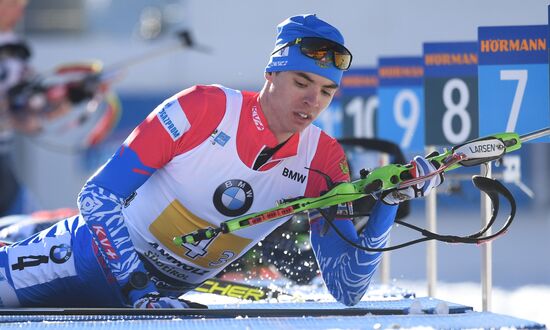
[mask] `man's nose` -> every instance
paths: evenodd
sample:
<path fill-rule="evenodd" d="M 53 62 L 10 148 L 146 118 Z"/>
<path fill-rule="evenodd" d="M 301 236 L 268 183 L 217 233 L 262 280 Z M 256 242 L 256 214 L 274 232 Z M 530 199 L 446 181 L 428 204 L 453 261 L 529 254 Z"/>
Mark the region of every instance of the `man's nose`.
<path fill-rule="evenodd" d="M 317 107 L 319 105 L 320 93 L 319 91 L 312 89 L 311 89 L 307 91 L 303 99 L 305 104 L 306 104 L 313 107 Z"/>

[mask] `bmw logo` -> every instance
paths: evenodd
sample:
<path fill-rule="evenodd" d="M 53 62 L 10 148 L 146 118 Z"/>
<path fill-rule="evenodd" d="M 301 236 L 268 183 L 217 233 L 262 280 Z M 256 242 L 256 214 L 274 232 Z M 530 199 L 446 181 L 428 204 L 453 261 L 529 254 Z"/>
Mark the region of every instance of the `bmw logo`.
<path fill-rule="evenodd" d="M 213 202 L 216 209 L 223 215 L 233 217 L 245 214 L 251 207 L 253 200 L 253 191 L 251 185 L 244 181 L 237 179 L 233 179 L 225 182 L 218 186 L 213 195 Z"/>
<path fill-rule="evenodd" d="M 72 254 L 72 250 L 70 246 L 66 244 L 60 244 L 62 245 L 57 245 L 53 246 L 50 250 L 50 260 L 57 264 L 61 264 L 67 262 L 65 261 L 69 260 Z"/>

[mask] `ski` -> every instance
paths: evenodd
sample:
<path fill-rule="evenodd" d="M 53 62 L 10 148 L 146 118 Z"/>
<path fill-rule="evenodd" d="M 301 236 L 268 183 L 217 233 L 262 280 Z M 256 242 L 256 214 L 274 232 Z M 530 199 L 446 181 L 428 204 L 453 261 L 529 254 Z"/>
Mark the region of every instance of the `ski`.
<path fill-rule="evenodd" d="M 194 289 L 195 292 L 208 293 L 223 296 L 237 298 L 244 300 L 257 301 L 264 300 L 272 298 L 276 299 L 281 295 L 291 295 L 281 291 L 262 286 L 258 286 L 214 278 L 207 280 L 200 286 Z"/>
<path fill-rule="evenodd" d="M 63 318 L 73 320 L 90 320 L 102 318 L 113 320 L 118 319 L 171 318 L 218 318 L 255 317 L 306 317 L 339 316 L 390 315 L 425 314 L 461 314 L 473 311 L 472 307 L 428 297 L 362 301 L 353 307 L 347 307 L 335 302 L 270 303 L 220 304 L 209 305 L 209 309 L 144 309 L 122 308 L 26 308 L 0 309 L 0 323 L 7 322 L 14 322 L 18 319 L 26 318 L 33 321 L 56 320 Z"/>
<path fill-rule="evenodd" d="M 400 308 L 311 308 L 241 308 L 213 309 L 158 309 L 106 308 L 24 308 L 20 309 L 0 309 L 0 323 L 5 321 L 3 317 L 10 316 L 10 317 L 21 316 L 40 316 L 41 322 L 61 316 L 114 316 L 143 317 L 156 317 L 163 316 L 167 317 L 196 318 L 225 318 L 248 317 L 308 317 L 331 316 L 353 316 L 376 315 L 404 315 L 408 314 L 408 310 Z"/>

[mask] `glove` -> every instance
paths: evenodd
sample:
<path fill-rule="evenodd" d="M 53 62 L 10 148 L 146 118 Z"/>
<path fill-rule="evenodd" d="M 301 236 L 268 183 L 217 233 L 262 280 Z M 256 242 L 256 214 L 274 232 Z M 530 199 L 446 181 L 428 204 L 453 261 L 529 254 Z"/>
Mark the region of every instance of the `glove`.
<path fill-rule="evenodd" d="M 96 75 L 90 75 L 81 80 L 82 81 L 72 82 L 67 85 L 67 97 L 69 101 L 73 104 L 77 104 L 84 101 L 91 99 L 97 92 L 99 88 L 100 84 L 99 77 Z"/>
<path fill-rule="evenodd" d="M 58 67 L 55 72 L 58 77 L 68 79 L 64 85 L 67 99 L 74 105 L 93 98 L 102 87 L 102 83 L 100 75 L 102 72 L 102 63 L 98 61 L 88 61 L 90 62 L 85 62 L 65 64 Z M 82 77 L 79 79 L 75 79 L 75 77 Z"/>
<path fill-rule="evenodd" d="M 32 81 L 25 81 L 19 83 L 12 87 L 7 91 L 7 95 L 9 110 L 14 114 L 20 115 L 26 111 L 37 112 L 46 106 L 47 100 L 44 88 Z"/>
<path fill-rule="evenodd" d="M 151 292 L 134 302 L 133 307 L 139 309 L 148 309 L 171 308 L 196 308 L 207 309 L 208 307 L 204 305 L 182 299 L 163 296 L 157 292 Z"/>
<path fill-rule="evenodd" d="M 404 201 L 419 197 L 426 196 L 434 188 L 440 185 L 444 181 L 443 172 L 421 183 L 406 188 L 390 190 L 383 192 L 380 198 L 382 202 L 388 205 L 396 205 Z M 414 167 L 410 170 L 414 178 L 424 176 L 437 170 L 433 163 L 421 156 L 416 156 L 410 164 Z"/>

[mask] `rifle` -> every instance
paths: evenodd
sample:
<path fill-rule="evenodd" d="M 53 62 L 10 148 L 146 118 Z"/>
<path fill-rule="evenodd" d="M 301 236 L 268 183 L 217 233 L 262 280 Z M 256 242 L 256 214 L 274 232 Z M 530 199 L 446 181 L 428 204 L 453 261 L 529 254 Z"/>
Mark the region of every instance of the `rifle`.
<path fill-rule="evenodd" d="M 514 132 L 499 133 L 472 140 L 453 147 L 441 154 L 435 153 L 425 157 L 435 164 L 436 170 L 423 176 L 415 177 L 411 174 L 412 164 L 391 164 L 377 168 L 371 171 L 363 168 L 360 172 L 360 179 L 350 182 L 332 183 L 327 175 L 323 174 L 329 188 L 327 192 L 318 197 L 297 197 L 278 201 L 276 206 L 266 210 L 245 215 L 222 222 L 219 227 L 200 229 L 194 232 L 173 238 L 173 243 L 179 246 L 186 244 L 195 244 L 203 240 L 212 238 L 220 234 L 231 233 L 255 225 L 306 211 L 315 209 L 319 210 L 338 235 L 348 243 L 359 249 L 374 252 L 388 251 L 425 241 L 433 239 L 450 243 L 464 243 L 477 244 L 486 242 L 503 234 L 513 221 L 516 211 L 516 204 L 513 196 L 508 189 L 497 180 L 478 175 L 472 177 L 472 181 L 477 188 L 489 196 L 493 207 L 491 218 L 485 227 L 478 232 L 467 236 L 440 235 L 399 220 L 394 221 L 419 232 L 425 237 L 395 246 L 383 248 L 372 248 L 359 245 L 345 237 L 332 222 L 336 216 L 335 207 L 340 204 L 354 201 L 369 195 L 377 197 L 384 192 L 400 189 L 416 185 L 430 179 L 435 176 L 461 167 L 478 166 L 501 158 L 507 153 L 515 151 L 521 148 L 522 143 L 545 136 L 550 135 L 550 128 L 546 128 L 520 136 Z M 500 230 L 491 235 L 483 236 L 495 222 L 499 208 L 499 195 L 503 196 L 510 204 L 510 214 Z M 345 217 L 365 216 L 363 214 L 350 214 Z"/>

